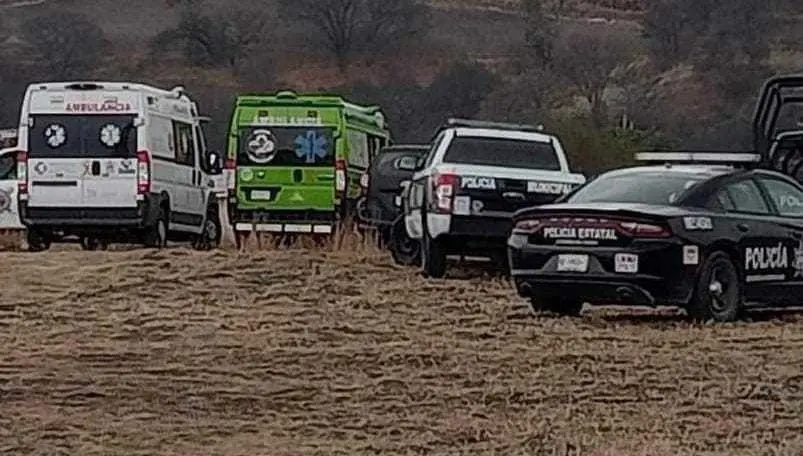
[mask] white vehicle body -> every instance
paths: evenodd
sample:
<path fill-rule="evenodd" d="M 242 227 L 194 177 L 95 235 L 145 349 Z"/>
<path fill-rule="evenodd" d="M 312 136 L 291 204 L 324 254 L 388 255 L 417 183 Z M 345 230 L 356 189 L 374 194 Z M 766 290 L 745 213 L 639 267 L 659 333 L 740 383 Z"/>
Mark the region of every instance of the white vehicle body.
<path fill-rule="evenodd" d="M 405 215 L 405 227 L 410 238 L 421 241 L 425 269 L 436 260 L 428 259 L 436 249 L 439 259 L 445 254 L 467 257 L 483 257 L 504 255 L 511 219 L 515 211 L 522 208 L 551 202 L 585 182 L 585 176 L 570 171 L 565 153 L 557 137 L 536 131 L 518 130 L 515 126 L 503 127 L 499 123 L 453 120 L 436 135 L 429 152 L 414 174 L 402 201 Z M 439 271 L 430 274 L 442 275 L 442 267 Z M 436 257 L 438 264 L 444 263 Z"/>
<path fill-rule="evenodd" d="M 164 213 L 167 236 L 201 234 L 206 222 L 210 200 L 214 204 L 215 176 L 219 171 L 207 163 L 206 143 L 196 105 L 180 88 L 169 91 L 137 83 L 88 81 L 73 82 L 34 83 L 29 86 L 24 97 L 18 130 L 20 211 L 23 224 L 44 236 L 139 236 L 155 224 L 161 209 Z"/>
<path fill-rule="evenodd" d="M 14 146 L 8 148 L 0 149 L 0 231 L 24 229 L 18 213 L 17 192 L 17 150 Z"/>

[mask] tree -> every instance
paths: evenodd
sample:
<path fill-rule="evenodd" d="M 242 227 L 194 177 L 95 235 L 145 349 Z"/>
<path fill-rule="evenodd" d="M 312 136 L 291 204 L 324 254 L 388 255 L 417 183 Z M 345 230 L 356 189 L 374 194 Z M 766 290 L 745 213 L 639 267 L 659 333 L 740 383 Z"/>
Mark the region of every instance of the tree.
<path fill-rule="evenodd" d="M 534 52 L 534 57 L 544 63 L 548 63 L 552 60 L 553 49 L 558 36 L 561 19 L 573 11 L 576 7 L 575 0 L 523 0 L 522 5 L 525 18 L 525 41 L 530 49 Z"/>
<path fill-rule="evenodd" d="M 241 4 L 234 8 L 220 8 L 205 12 L 203 6 L 203 0 L 168 0 L 168 5 L 180 5 L 181 13 L 179 21 L 175 28 L 166 30 L 157 35 L 151 44 L 153 51 L 158 53 L 176 49 L 180 50 L 193 64 L 210 66 L 221 65 L 234 69 L 260 45 L 267 41 L 267 17 L 256 8 Z"/>
<path fill-rule="evenodd" d="M 416 0 L 281 0 L 282 10 L 310 28 L 309 33 L 323 44 L 334 56 L 340 69 L 345 70 L 353 56 L 362 53 L 377 54 L 408 42 L 413 38 L 421 36 L 426 28 L 428 17 L 428 8 Z"/>
<path fill-rule="evenodd" d="M 655 0 L 650 2 L 644 16 L 644 36 L 648 41 L 650 51 L 658 67 L 664 69 L 668 68 L 687 57 L 693 46 L 693 38 L 690 33 L 693 26 L 693 18 L 688 15 L 686 4 L 688 0 Z"/>
<path fill-rule="evenodd" d="M 711 19 L 705 23 L 701 23 L 698 28 L 701 32 L 695 44 L 695 51 L 692 55 L 692 61 L 697 69 L 715 85 L 724 96 L 735 99 L 753 95 L 761 81 L 768 75 L 768 60 L 773 39 L 777 30 L 776 19 L 773 9 L 774 0 L 734 0 L 720 3 L 713 0 L 705 0 L 698 6 Z"/>
<path fill-rule="evenodd" d="M 567 31 L 559 37 L 555 47 L 555 69 L 562 74 L 579 95 L 586 99 L 590 106 L 592 119 L 597 126 L 603 126 L 607 115 L 604 93 L 614 82 L 616 75 L 615 71 L 630 63 L 637 51 L 635 43 L 620 33 L 604 29 L 577 28 Z"/>
<path fill-rule="evenodd" d="M 21 27 L 23 40 L 31 46 L 34 65 L 43 78 L 51 80 L 59 80 L 70 79 L 88 75 L 104 56 L 103 52 L 106 45 L 106 41 L 103 30 L 84 14 L 72 12 L 53 12 L 28 19 Z"/>
<path fill-rule="evenodd" d="M 664 69 L 684 61 L 694 63 L 696 67 L 704 72 L 710 70 L 721 75 L 722 88 L 736 88 L 730 92 L 739 93 L 745 87 L 755 83 L 753 75 L 763 73 L 763 65 L 769 54 L 771 41 L 777 28 L 775 10 L 779 0 L 654 0 L 649 6 L 644 18 L 644 30 L 658 67 Z"/>

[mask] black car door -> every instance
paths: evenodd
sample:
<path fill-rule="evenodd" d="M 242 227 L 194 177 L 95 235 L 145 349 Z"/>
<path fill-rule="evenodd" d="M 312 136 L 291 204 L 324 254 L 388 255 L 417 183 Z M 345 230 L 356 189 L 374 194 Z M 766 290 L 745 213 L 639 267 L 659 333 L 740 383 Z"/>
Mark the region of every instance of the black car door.
<path fill-rule="evenodd" d="M 728 182 L 715 194 L 715 200 L 726 210 L 726 216 L 722 218 L 730 225 L 727 229 L 728 236 L 736 242 L 740 268 L 744 273 L 744 293 L 746 301 L 757 301 L 773 303 L 787 301 L 785 282 L 791 271 L 791 263 L 792 245 L 788 230 L 784 229 L 778 224 L 774 208 L 757 182 L 748 174 L 738 179 Z"/>
<path fill-rule="evenodd" d="M 411 179 L 414 172 L 413 169 L 422 153 L 403 151 L 388 151 L 379 154 L 369 170 L 369 179 L 366 200 L 366 208 L 368 217 L 378 223 L 389 223 L 394 221 L 399 214 L 400 210 L 395 204 L 395 197 L 401 193 L 400 183 Z"/>
<path fill-rule="evenodd" d="M 779 294 L 784 297 L 782 304 L 797 305 L 803 303 L 803 299 L 800 294 L 803 289 L 803 188 L 797 183 L 778 177 L 763 174 L 756 179 L 773 206 L 777 214 L 774 219 L 775 223 L 786 236 L 789 245 L 788 254 L 789 271 L 783 284 L 783 290 L 777 290 Z"/>

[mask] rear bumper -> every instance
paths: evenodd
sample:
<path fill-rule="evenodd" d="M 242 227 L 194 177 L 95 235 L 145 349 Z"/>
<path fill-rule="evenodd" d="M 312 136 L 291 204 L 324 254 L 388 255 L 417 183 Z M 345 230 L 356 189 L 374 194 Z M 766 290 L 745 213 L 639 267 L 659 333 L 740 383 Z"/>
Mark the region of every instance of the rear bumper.
<path fill-rule="evenodd" d="M 90 227 L 98 229 L 143 228 L 150 225 L 155 218 L 158 205 L 151 204 L 152 198 L 146 197 L 143 201 L 138 201 L 136 206 L 117 208 L 61 207 L 30 207 L 26 201 L 20 201 L 19 206 L 20 219 L 27 228 L 65 229 L 82 227 L 86 228 Z"/>
<path fill-rule="evenodd" d="M 618 304 L 655 306 L 662 305 L 685 306 L 690 300 L 697 279 L 698 265 L 682 264 L 682 245 L 669 242 L 644 243 L 621 248 L 606 247 L 535 246 L 511 242 L 508 246 L 508 255 L 511 277 L 520 296 L 542 300 L 566 299 L 604 305 Z M 588 254 L 589 259 L 587 272 L 562 272 L 557 270 L 558 257 L 560 253 Z M 616 272 L 614 256 L 621 253 L 638 255 L 637 272 Z"/>
<path fill-rule="evenodd" d="M 335 211 L 267 211 L 241 210 L 229 207 L 229 221 L 235 231 L 244 232 L 295 233 L 329 234 L 333 232 L 337 219 Z"/>
<path fill-rule="evenodd" d="M 461 216 L 453 215 L 450 224 L 449 236 L 460 237 L 487 238 L 492 238 L 501 239 L 504 243 L 510 234 L 511 230 L 511 218 L 472 216 Z"/>
<path fill-rule="evenodd" d="M 297 234 L 301 233 L 314 234 L 331 234 L 334 229 L 334 224 L 319 224 L 297 223 L 241 223 L 234 223 L 234 230 L 238 232 L 263 232 L 274 233 Z"/>

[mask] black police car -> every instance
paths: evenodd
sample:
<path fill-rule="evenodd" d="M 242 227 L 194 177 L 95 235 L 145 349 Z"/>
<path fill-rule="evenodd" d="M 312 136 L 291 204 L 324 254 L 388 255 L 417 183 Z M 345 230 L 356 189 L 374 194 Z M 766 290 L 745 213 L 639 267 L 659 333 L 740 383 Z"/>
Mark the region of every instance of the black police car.
<path fill-rule="evenodd" d="M 585 301 L 592 305 L 624 304 L 647 305 L 672 305 L 684 308 L 696 319 L 726 321 L 736 319 L 747 303 L 777 306 L 801 304 L 803 287 L 803 187 L 794 179 L 773 170 L 715 164 L 721 162 L 749 164 L 761 161 L 760 154 L 735 153 L 717 154 L 643 153 L 639 159 L 671 162 L 663 165 L 639 166 L 611 171 L 598 176 L 557 203 L 517 211 L 514 217 L 514 226 L 508 244 L 511 274 L 519 294 L 530 299 L 534 310 L 547 310 L 563 314 L 579 314 Z M 709 162 L 704 164 L 672 164 L 690 161 Z"/>
<path fill-rule="evenodd" d="M 358 220 L 367 227 L 377 229 L 383 244 L 387 245 L 395 262 L 402 265 L 414 265 L 420 262 L 420 243 L 410 238 L 406 232 L 400 198 L 403 191 L 402 183 L 409 182 L 419 161 L 429 150 L 429 145 L 397 144 L 382 148 L 367 171 L 361 177 L 360 185 L 363 193 L 357 205 Z"/>

